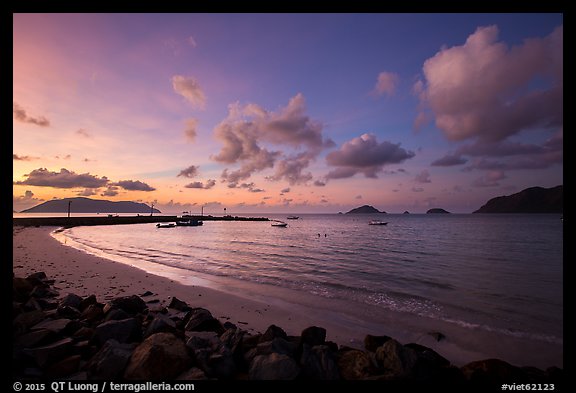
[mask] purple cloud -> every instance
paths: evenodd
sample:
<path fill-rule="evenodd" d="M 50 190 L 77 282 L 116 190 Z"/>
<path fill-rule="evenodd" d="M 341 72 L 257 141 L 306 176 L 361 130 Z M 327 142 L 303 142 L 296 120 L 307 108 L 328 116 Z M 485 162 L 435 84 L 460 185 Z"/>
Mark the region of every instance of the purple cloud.
<path fill-rule="evenodd" d="M 15 119 L 21 122 L 25 123 L 34 124 L 42 127 L 46 127 L 50 126 L 50 121 L 43 116 L 37 117 L 38 118 L 29 116 L 23 108 L 16 103 L 13 103 L 13 114 Z"/>
<path fill-rule="evenodd" d="M 20 161 L 30 161 L 38 159 L 38 157 L 24 156 L 20 156 L 16 154 L 13 154 L 13 160 Z"/>
<path fill-rule="evenodd" d="M 200 167 L 193 165 L 192 165 L 187 168 L 182 170 L 181 170 L 177 176 L 178 177 L 192 178 L 198 175 L 198 168 Z"/>
<path fill-rule="evenodd" d="M 431 183 L 430 174 L 427 170 L 423 170 L 423 171 L 416 175 L 414 179 L 415 182 L 422 183 Z"/>
<path fill-rule="evenodd" d="M 77 188 L 81 187 L 86 188 L 99 188 L 107 185 L 109 181 L 108 178 L 104 177 L 98 178 L 97 176 L 87 173 L 81 174 L 77 174 L 64 168 L 57 172 L 48 171 L 46 168 L 40 168 L 34 170 L 25 176 L 27 180 L 14 182 L 14 184 L 21 185 L 25 185 L 60 188 Z"/>
<path fill-rule="evenodd" d="M 339 150 L 331 152 L 325 157 L 328 165 L 338 167 L 328 173 L 327 178 L 332 179 L 351 177 L 358 173 L 362 173 L 369 178 L 376 178 L 378 172 L 382 171 L 385 165 L 400 163 L 410 158 L 414 157 L 415 154 L 400 147 L 400 144 L 396 144 L 386 141 L 379 143 L 374 134 L 365 134 L 346 142 L 341 146 Z"/>
<path fill-rule="evenodd" d="M 139 181 L 127 180 L 123 180 L 113 184 L 115 185 L 129 191 L 144 191 L 146 192 L 155 191 L 156 189 L 143 182 Z"/>
<path fill-rule="evenodd" d="M 445 166 L 445 167 L 465 164 L 468 160 L 464 158 L 457 154 L 449 154 L 436 160 L 431 163 L 431 166 Z"/>
<path fill-rule="evenodd" d="M 184 186 L 185 188 L 200 189 L 210 189 L 214 187 L 216 183 L 216 181 L 212 179 L 210 179 L 205 182 L 207 183 L 200 182 L 198 181 L 190 183 Z"/>
<path fill-rule="evenodd" d="M 473 181 L 472 185 L 475 187 L 495 187 L 500 185 L 499 181 L 504 179 L 507 177 L 503 171 L 497 170 L 493 170 L 495 171 L 490 171 L 481 177 Z"/>

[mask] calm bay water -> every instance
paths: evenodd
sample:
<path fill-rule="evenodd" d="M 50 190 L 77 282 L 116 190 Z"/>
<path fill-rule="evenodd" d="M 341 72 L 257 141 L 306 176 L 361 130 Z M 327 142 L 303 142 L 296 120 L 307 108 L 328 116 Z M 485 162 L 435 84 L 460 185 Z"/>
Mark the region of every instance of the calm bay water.
<path fill-rule="evenodd" d="M 178 227 L 170 229 L 158 229 L 152 224 L 82 227 L 68 229 L 62 233 L 78 248 L 137 266 L 146 260 L 148 266 L 169 267 L 181 269 L 184 275 L 208 277 L 216 283 L 221 279 L 258 285 L 263 284 L 295 290 L 304 295 L 337 299 L 351 307 L 359 302 L 387 310 L 410 313 L 455 324 L 464 328 L 489 330 L 558 344 L 563 341 L 563 225 L 559 215 L 457 215 L 303 215 L 299 220 L 287 220 L 288 228 L 272 228 L 269 222 L 238 222 L 206 221 L 202 227 Z M 369 226 L 370 219 L 382 219 L 389 222 L 387 226 Z M 287 215 L 268 216 L 285 221 Z"/>

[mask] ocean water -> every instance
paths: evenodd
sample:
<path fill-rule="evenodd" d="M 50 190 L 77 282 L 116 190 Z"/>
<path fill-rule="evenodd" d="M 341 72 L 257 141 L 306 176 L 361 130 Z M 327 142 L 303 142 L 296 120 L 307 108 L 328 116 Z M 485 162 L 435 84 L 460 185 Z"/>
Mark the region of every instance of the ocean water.
<path fill-rule="evenodd" d="M 416 315 L 467 329 L 491 331 L 503 335 L 556 344 L 563 343 L 563 224 L 558 214 L 535 215 L 507 214 L 489 215 L 467 214 L 431 215 L 419 214 L 389 215 L 303 215 L 297 220 L 286 220 L 286 215 L 268 215 L 289 223 L 287 228 L 272 227 L 270 222 L 240 222 L 206 221 L 202 227 L 178 227 L 171 229 L 157 229 L 154 224 L 78 227 L 68 229 L 58 235 L 70 245 L 108 258 L 138 266 L 145 264 L 147 270 L 163 275 L 166 267 L 178 269 L 180 280 L 200 277 L 216 289 L 240 291 L 249 283 L 251 288 L 285 288 L 301 294 L 303 299 L 327 298 L 342 302 L 342 310 L 368 304 L 372 309 Z M 389 222 L 384 226 L 367 225 L 373 218 Z"/>

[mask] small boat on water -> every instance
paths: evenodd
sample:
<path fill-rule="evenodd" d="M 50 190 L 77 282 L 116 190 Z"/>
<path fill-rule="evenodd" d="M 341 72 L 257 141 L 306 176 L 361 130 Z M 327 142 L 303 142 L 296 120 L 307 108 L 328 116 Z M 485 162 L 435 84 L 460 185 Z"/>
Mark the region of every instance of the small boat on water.
<path fill-rule="evenodd" d="M 386 222 L 378 220 L 373 220 L 369 222 L 369 225 L 386 225 L 389 223 L 387 222 Z"/>
<path fill-rule="evenodd" d="M 287 219 L 299 219 L 299 216 L 288 216 Z"/>
<path fill-rule="evenodd" d="M 288 224 L 284 222 L 278 221 L 277 222 L 273 222 L 271 225 L 271 226 L 276 227 L 287 227 Z"/>
<path fill-rule="evenodd" d="M 188 219 L 189 220 L 185 220 L 177 221 L 176 224 L 178 226 L 201 226 L 203 225 L 203 221 L 198 220 Z"/>
<path fill-rule="evenodd" d="M 173 223 L 163 224 L 158 223 L 157 225 L 156 223 L 156 227 L 159 228 L 172 228 L 176 226 L 177 225 Z"/>

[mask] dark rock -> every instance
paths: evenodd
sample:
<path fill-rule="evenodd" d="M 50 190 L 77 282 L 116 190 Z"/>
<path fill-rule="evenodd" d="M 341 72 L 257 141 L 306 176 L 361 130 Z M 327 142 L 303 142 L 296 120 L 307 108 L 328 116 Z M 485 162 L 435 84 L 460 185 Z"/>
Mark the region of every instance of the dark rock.
<path fill-rule="evenodd" d="M 405 348 L 409 348 L 415 351 L 417 355 L 417 360 L 412 371 L 412 375 L 416 380 L 424 382 L 438 382 L 446 378 L 447 375 L 446 368 L 450 366 L 450 362 L 432 349 L 419 344 L 412 343 L 404 345 Z M 455 368 L 458 371 L 459 373 L 459 369 Z"/>
<path fill-rule="evenodd" d="M 526 382 L 533 383 L 539 383 L 546 382 L 548 378 L 548 373 L 545 371 L 535 367 L 522 367 L 520 368 L 522 372 L 526 377 Z"/>
<path fill-rule="evenodd" d="M 103 306 L 95 303 L 96 304 L 90 304 L 85 307 L 82 312 L 80 316 L 81 319 L 86 321 L 90 323 L 101 320 L 104 315 L 103 310 Z M 126 318 L 130 317 L 126 313 Z M 125 319 L 124 317 L 120 319 Z M 120 310 L 117 311 L 121 312 Z"/>
<path fill-rule="evenodd" d="M 21 301 L 26 301 L 29 297 L 34 287 L 28 280 L 14 276 L 13 281 L 13 296 L 14 300 Z"/>
<path fill-rule="evenodd" d="M 82 340 L 84 339 L 89 340 L 93 337 L 95 333 L 95 329 L 93 328 L 87 327 L 83 327 L 74 332 L 73 337 L 78 340 Z"/>
<path fill-rule="evenodd" d="M 260 343 L 268 341 L 272 341 L 275 338 L 281 338 L 285 340 L 287 340 L 287 335 L 283 329 L 275 325 L 270 325 L 265 332 L 260 338 L 259 341 Z"/>
<path fill-rule="evenodd" d="M 237 326 L 234 324 L 228 321 L 227 321 L 223 323 L 223 325 L 224 329 L 228 330 L 233 329 L 237 329 Z"/>
<path fill-rule="evenodd" d="M 439 342 L 447 337 L 442 333 L 440 332 L 430 332 L 427 334 L 431 336 L 438 342 Z"/>
<path fill-rule="evenodd" d="M 164 315 L 160 314 L 155 316 L 153 320 L 149 323 L 144 334 L 144 337 L 147 337 L 153 334 L 162 332 L 166 332 L 170 333 L 177 334 L 177 330 L 175 322 Z"/>
<path fill-rule="evenodd" d="M 305 343 L 300 361 L 302 369 L 302 375 L 307 378 L 315 380 L 339 380 L 339 372 L 335 356 L 328 346 L 324 345 L 318 345 L 311 347 Z"/>
<path fill-rule="evenodd" d="M 205 374 L 202 370 L 196 367 L 192 367 L 192 368 L 184 372 L 178 376 L 177 376 L 176 380 L 180 381 L 193 380 L 206 380 L 208 379 Z"/>
<path fill-rule="evenodd" d="M 97 300 L 95 295 L 91 295 L 81 300 L 79 305 L 78 308 L 82 313 L 88 306 L 97 304 Z M 103 308 L 103 305 L 100 307 Z"/>
<path fill-rule="evenodd" d="M 303 330 L 301 334 L 301 343 L 309 345 L 311 347 L 318 345 L 322 345 L 325 343 L 326 333 L 326 329 L 320 327 L 312 326 Z"/>
<path fill-rule="evenodd" d="M 72 307 L 78 310 L 79 310 L 83 299 L 79 296 L 71 293 L 66 295 L 60 300 L 59 304 L 59 308 L 62 307 Z"/>
<path fill-rule="evenodd" d="M 151 380 L 161 380 L 174 378 L 190 367 L 191 360 L 185 345 L 182 341 L 172 334 L 168 333 L 156 333 L 146 339 L 136 347 L 131 357 L 128 365 L 124 374 L 124 378 L 128 379 Z"/>
<path fill-rule="evenodd" d="M 96 353 L 98 350 L 97 346 L 91 344 L 89 340 L 82 340 L 84 341 L 79 341 L 74 343 L 73 345 L 74 353 L 78 354 L 85 360 L 92 358 Z"/>
<path fill-rule="evenodd" d="M 37 297 L 37 298 L 56 297 L 60 294 L 55 290 L 46 285 L 42 284 L 43 285 L 38 285 L 34 287 L 34 289 L 30 292 L 30 296 Z"/>
<path fill-rule="evenodd" d="M 65 379 L 68 381 L 84 381 L 88 380 L 88 375 L 86 371 L 80 371 L 78 372 L 73 374 L 66 377 Z"/>
<path fill-rule="evenodd" d="M 346 380 L 354 380 L 369 378 L 375 371 L 369 356 L 368 354 L 362 351 L 354 349 L 350 349 L 348 350 L 342 350 L 338 352 L 337 358 L 337 362 L 341 377 Z"/>
<path fill-rule="evenodd" d="M 45 329 L 39 329 L 22 335 L 16 338 L 13 343 L 17 346 L 24 348 L 33 348 L 39 346 L 45 345 L 53 341 L 56 335 L 53 331 Z"/>
<path fill-rule="evenodd" d="M 32 284 L 34 286 L 44 284 L 47 279 L 47 275 L 43 272 L 35 272 L 26 277 L 26 280 Z"/>
<path fill-rule="evenodd" d="M 224 346 L 220 346 L 217 353 L 213 353 L 208 359 L 206 370 L 206 374 L 210 377 L 215 378 L 222 380 L 226 380 L 231 379 L 234 374 L 236 370 L 236 366 L 232 354 L 229 349 Z"/>
<path fill-rule="evenodd" d="M 109 339 L 95 355 L 91 359 L 86 366 L 86 370 L 89 372 L 91 379 L 110 380 L 115 380 L 122 377 L 133 352 L 136 347 L 136 343 L 128 344 L 123 344 L 113 339 Z"/>
<path fill-rule="evenodd" d="M 216 319 L 212 315 L 207 309 L 201 308 L 196 308 L 191 311 L 190 318 L 186 325 L 185 330 L 190 331 L 211 331 L 220 334 L 224 333 L 224 329 L 221 323 Z"/>
<path fill-rule="evenodd" d="M 112 300 L 109 304 L 110 307 L 120 309 L 131 315 L 135 315 L 142 312 L 147 308 L 146 304 L 139 296 L 135 295 L 119 297 Z"/>
<path fill-rule="evenodd" d="M 255 357 L 250 365 L 249 374 L 251 380 L 294 380 L 300 375 L 300 368 L 294 359 L 286 355 L 272 353 L 268 355 L 259 355 Z"/>
<path fill-rule="evenodd" d="M 108 309 L 106 314 L 106 306 L 104 306 L 103 311 L 105 314 L 104 321 L 119 320 L 127 319 L 131 317 L 131 315 L 121 309 Z"/>
<path fill-rule="evenodd" d="M 51 310 L 56 310 L 58 306 L 58 302 L 51 299 L 35 298 L 30 298 L 30 300 L 34 299 L 33 300 L 40 305 L 42 309 L 46 311 Z"/>
<path fill-rule="evenodd" d="M 393 339 L 389 340 L 376 350 L 376 359 L 379 365 L 384 371 L 385 375 L 392 378 L 405 378 L 411 376 L 414 367 L 418 358 L 417 352 L 413 349 L 405 347 L 397 341 Z"/>
<path fill-rule="evenodd" d="M 73 319 L 77 318 L 81 315 L 80 314 L 79 310 L 73 307 L 67 306 L 59 306 L 57 310 L 58 316 Z"/>
<path fill-rule="evenodd" d="M 511 383 L 523 380 L 524 375 L 519 368 L 499 359 L 486 359 L 469 363 L 461 367 L 462 372 L 468 382 L 475 386 L 484 387 L 490 387 L 499 386 L 503 383 Z"/>
<path fill-rule="evenodd" d="M 183 311 L 187 312 L 188 311 L 192 311 L 192 307 L 188 306 L 186 302 L 182 301 L 175 297 L 172 297 L 172 298 L 168 307 L 179 311 Z"/>
<path fill-rule="evenodd" d="M 116 320 L 104 322 L 97 326 L 95 330 L 94 338 L 101 344 L 105 343 L 109 339 L 115 339 L 122 343 L 137 341 L 140 339 L 141 333 L 141 329 L 140 325 L 134 317 L 117 321 Z"/>
<path fill-rule="evenodd" d="M 32 326 L 37 324 L 45 319 L 46 314 L 42 311 L 38 310 L 33 311 L 25 312 L 18 315 L 13 319 L 13 328 L 15 333 L 21 332 L 22 333 L 28 329 Z"/>
<path fill-rule="evenodd" d="M 79 371 L 81 359 L 81 355 L 72 355 L 46 368 L 45 373 L 46 377 L 51 378 L 61 378 L 75 373 Z"/>
<path fill-rule="evenodd" d="M 146 297 L 154 295 L 151 291 L 148 291 L 144 292 L 144 293 L 139 296 L 141 297 Z"/>
<path fill-rule="evenodd" d="M 46 329 L 57 333 L 61 332 L 66 329 L 66 328 L 71 321 L 70 319 L 57 319 L 53 320 L 47 319 L 31 327 L 31 330 L 37 330 Z"/>
<path fill-rule="evenodd" d="M 43 310 L 44 308 L 41 302 L 40 301 L 38 301 L 42 299 L 31 298 L 27 299 L 29 300 L 24 304 L 24 309 L 27 311 L 39 310 Z"/>
<path fill-rule="evenodd" d="M 563 370 L 555 366 L 553 366 L 546 369 L 547 374 L 551 382 L 559 383 L 564 380 L 563 379 L 564 374 Z"/>
<path fill-rule="evenodd" d="M 367 351 L 374 352 L 375 352 L 377 348 L 381 346 L 389 340 L 392 338 L 384 335 L 380 336 L 375 336 L 369 334 L 365 336 L 364 341 L 364 347 Z"/>
<path fill-rule="evenodd" d="M 185 334 L 188 338 L 186 345 L 189 348 L 195 353 L 197 350 L 206 349 L 215 349 L 220 342 L 218 337 L 215 332 L 193 332 Z"/>
<path fill-rule="evenodd" d="M 445 358 L 436 352 L 432 349 L 422 345 L 414 343 L 405 344 L 404 347 L 412 349 L 416 351 L 419 360 L 426 360 L 430 364 L 440 367 L 446 367 L 450 365 L 450 361 Z"/>
<path fill-rule="evenodd" d="M 24 349 L 24 352 L 33 358 L 38 366 L 42 368 L 51 363 L 54 363 L 73 354 L 69 351 L 72 346 L 73 340 L 69 338 L 65 338 L 63 339 L 45 346 Z"/>
<path fill-rule="evenodd" d="M 298 347 L 296 343 L 291 342 L 279 337 L 277 337 L 272 340 L 263 342 L 258 344 L 256 348 L 256 355 L 267 355 L 273 353 L 283 354 L 294 358 L 296 354 Z"/>

